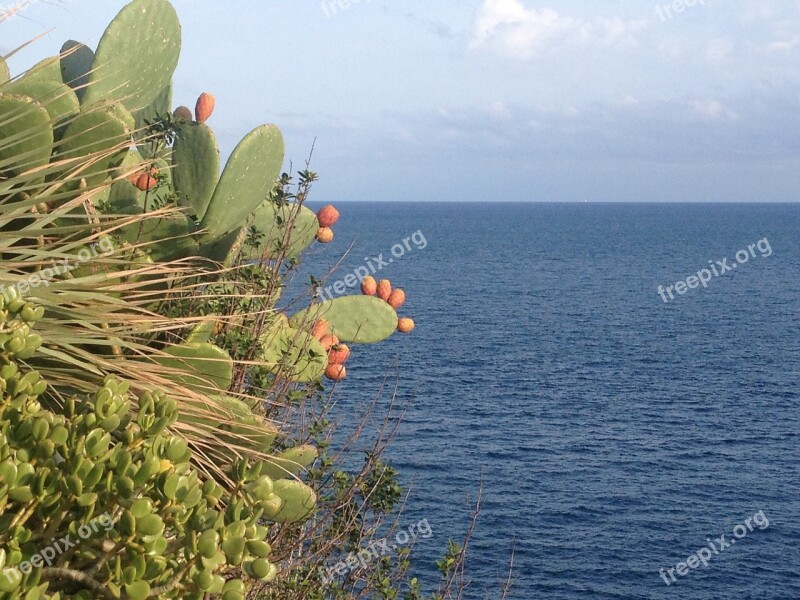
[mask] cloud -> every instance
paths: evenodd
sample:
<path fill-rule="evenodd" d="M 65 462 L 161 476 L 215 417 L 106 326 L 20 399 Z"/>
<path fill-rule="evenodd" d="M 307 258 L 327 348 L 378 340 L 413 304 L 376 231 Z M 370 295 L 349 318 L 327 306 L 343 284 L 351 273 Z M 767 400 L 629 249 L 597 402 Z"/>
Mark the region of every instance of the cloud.
<path fill-rule="evenodd" d="M 776 41 L 772 42 L 767 46 L 767 50 L 771 52 L 790 51 L 800 44 L 800 36 L 796 36 L 788 41 Z"/>
<path fill-rule="evenodd" d="M 627 21 L 617 17 L 611 18 L 599 17 L 591 21 L 562 15 L 550 8 L 528 9 L 521 0 L 485 0 L 479 11 L 474 27 L 471 48 L 488 48 L 503 55 L 520 59 L 532 59 L 555 47 L 564 45 L 583 46 L 591 45 L 610 46 L 622 43 L 635 43 L 635 34 L 646 26 L 645 20 Z"/>

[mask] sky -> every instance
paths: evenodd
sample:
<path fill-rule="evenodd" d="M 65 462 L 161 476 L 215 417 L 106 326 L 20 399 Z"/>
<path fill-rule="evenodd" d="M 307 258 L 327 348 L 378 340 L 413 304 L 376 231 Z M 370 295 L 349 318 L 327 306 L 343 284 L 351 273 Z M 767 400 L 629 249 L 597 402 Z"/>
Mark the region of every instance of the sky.
<path fill-rule="evenodd" d="M 173 0 L 183 25 L 183 55 L 175 77 L 175 102 L 191 106 L 203 90 L 217 96 L 217 109 L 209 123 L 215 129 L 225 156 L 249 130 L 265 122 L 280 125 L 287 143 L 287 166 L 302 167 L 314 145 L 311 168 L 320 174 L 314 201 L 448 201 L 797 202 L 800 190 L 800 0 L 580 0 L 213 0 Z M 34 0 L 16 16 L 0 24 L 0 52 L 4 53 L 37 35 L 45 35 L 10 61 L 16 73 L 58 50 L 65 39 L 75 39 L 95 48 L 106 25 L 124 4 L 122 0 Z"/>

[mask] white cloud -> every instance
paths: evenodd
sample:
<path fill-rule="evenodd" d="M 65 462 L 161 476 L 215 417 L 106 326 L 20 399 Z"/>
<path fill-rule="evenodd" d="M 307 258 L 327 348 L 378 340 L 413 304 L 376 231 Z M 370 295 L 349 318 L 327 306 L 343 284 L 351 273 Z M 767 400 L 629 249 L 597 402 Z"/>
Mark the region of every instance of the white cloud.
<path fill-rule="evenodd" d="M 528 9 L 521 0 L 484 0 L 475 23 L 471 46 L 475 48 L 487 47 L 509 57 L 525 59 L 532 58 L 553 47 L 561 45 L 599 45 L 606 46 L 635 42 L 634 34 L 645 27 L 646 21 L 626 21 L 617 17 L 588 20 L 562 15 L 550 8 Z"/>
<path fill-rule="evenodd" d="M 738 116 L 735 111 L 729 109 L 719 101 L 715 100 L 699 100 L 694 102 L 693 109 L 696 114 L 714 120 L 725 118 L 736 120 Z"/>
<path fill-rule="evenodd" d="M 717 38 L 708 42 L 705 49 L 705 56 L 707 61 L 714 62 L 727 60 L 733 54 L 734 46 L 732 42 L 723 38 Z"/>
<path fill-rule="evenodd" d="M 790 51 L 800 44 L 800 36 L 795 36 L 794 38 L 788 41 L 775 41 L 771 43 L 767 46 L 767 49 L 772 52 L 781 51 Z"/>

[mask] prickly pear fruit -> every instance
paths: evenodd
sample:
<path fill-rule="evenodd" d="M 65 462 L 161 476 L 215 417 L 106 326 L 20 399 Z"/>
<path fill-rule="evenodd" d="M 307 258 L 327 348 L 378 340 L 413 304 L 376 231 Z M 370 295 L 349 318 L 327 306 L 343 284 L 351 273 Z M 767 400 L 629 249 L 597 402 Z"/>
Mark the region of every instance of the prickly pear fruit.
<path fill-rule="evenodd" d="M 371 276 L 367 276 L 362 280 L 361 287 L 362 294 L 372 296 L 376 295 L 377 291 L 377 283 L 375 279 Z"/>
<path fill-rule="evenodd" d="M 148 173 L 142 173 L 137 177 L 135 185 L 139 190 L 144 191 L 149 191 L 156 187 L 157 183 L 157 179 Z"/>
<path fill-rule="evenodd" d="M 402 333 L 409 333 L 414 330 L 415 326 L 414 321 L 410 318 L 400 318 L 398 321 L 398 331 Z"/>
<path fill-rule="evenodd" d="M 318 340 L 322 340 L 328 333 L 329 329 L 329 325 L 327 321 L 323 319 L 319 319 L 321 320 L 316 321 L 313 327 L 311 332 L 312 336 Z"/>
<path fill-rule="evenodd" d="M 338 210 L 333 205 L 327 205 L 320 209 L 317 214 L 317 217 L 321 228 L 330 228 L 338 221 L 340 214 Z"/>
<path fill-rule="evenodd" d="M 181 107 L 176 108 L 173 114 L 174 117 L 182 119 L 188 121 L 193 121 L 193 116 L 191 111 L 188 107 L 184 106 L 179 106 Z"/>
<path fill-rule="evenodd" d="M 329 365 L 335 364 L 336 365 L 344 365 L 350 357 L 351 351 L 349 347 L 345 344 L 341 344 L 341 343 L 332 347 L 329 352 L 328 359 Z"/>
<path fill-rule="evenodd" d="M 323 337 L 320 342 L 326 351 L 330 351 L 332 347 L 336 346 L 340 343 L 339 339 L 335 335 L 329 334 Z"/>
<path fill-rule="evenodd" d="M 316 235 L 316 238 L 318 242 L 325 244 L 332 242 L 334 238 L 334 234 L 332 230 L 328 227 L 320 227 Z"/>
<path fill-rule="evenodd" d="M 215 97 L 207 92 L 200 95 L 197 101 L 195 111 L 195 120 L 199 123 L 205 123 L 213 113 L 215 106 Z"/>
<path fill-rule="evenodd" d="M 389 305 L 396 309 L 400 308 L 405 302 L 406 296 L 402 289 L 397 288 L 392 291 L 387 300 Z"/>
<path fill-rule="evenodd" d="M 379 282 L 377 286 L 377 295 L 381 300 L 388 301 L 392 291 L 391 282 L 385 279 Z"/>
<path fill-rule="evenodd" d="M 347 374 L 346 366 L 338 364 L 331 364 L 326 368 L 325 375 L 327 378 L 333 381 L 340 381 L 346 378 Z"/>

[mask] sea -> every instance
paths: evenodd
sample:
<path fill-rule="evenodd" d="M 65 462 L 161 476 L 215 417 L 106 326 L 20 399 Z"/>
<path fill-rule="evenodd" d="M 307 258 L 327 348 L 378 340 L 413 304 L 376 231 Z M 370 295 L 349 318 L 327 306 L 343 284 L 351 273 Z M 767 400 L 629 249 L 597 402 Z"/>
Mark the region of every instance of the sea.
<path fill-rule="evenodd" d="M 795 204 L 735 204 L 341 203 L 334 243 L 312 249 L 297 277 L 320 276 L 340 262 L 328 281 L 333 296 L 360 293 L 347 285 L 365 269 L 407 291 L 407 302 L 398 312 L 415 320 L 416 330 L 376 345 L 354 346 L 347 379 L 337 386 L 334 414 L 346 431 L 377 399 L 377 410 L 387 410 L 393 398 L 407 409 L 386 456 L 410 491 L 399 526 L 427 523 L 432 534 L 415 539 L 413 571 L 432 592 L 438 579 L 436 564 L 450 540 L 463 541 L 479 494 L 483 504 L 468 546 L 466 599 L 501 598 L 510 573 L 509 600 L 647 599 L 704 600 L 715 598 L 782 600 L 800 599 L 800 207 Z"/>

